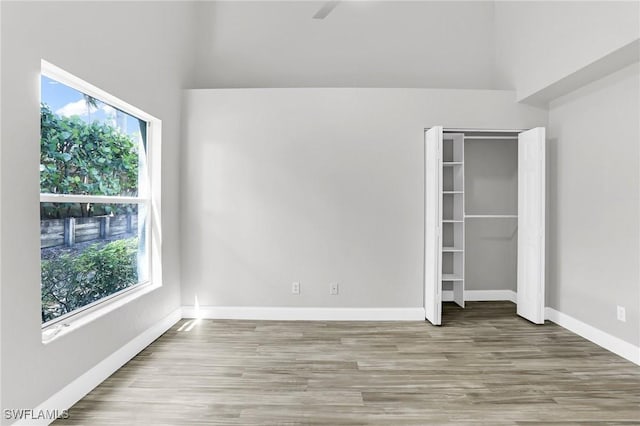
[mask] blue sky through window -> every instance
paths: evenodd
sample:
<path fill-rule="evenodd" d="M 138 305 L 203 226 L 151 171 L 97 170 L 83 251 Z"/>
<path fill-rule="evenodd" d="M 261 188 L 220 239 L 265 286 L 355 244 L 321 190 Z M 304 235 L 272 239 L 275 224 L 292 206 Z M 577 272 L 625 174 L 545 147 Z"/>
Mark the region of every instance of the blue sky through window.
<path fill-rule="evenodd" d="M 57 115 L 70 117 L 77 116 L 87 122 L 97 121 L 110 124 L 118 128 L 123 132 L 130 135 L 136 140 L 140 137 L 140 120 L 99 100 L 96 100 L 96 105 L 92 106 L 88 105 L 82 92 L 42 75 L 41 78 L 41 102 L 47 104 Z"/>

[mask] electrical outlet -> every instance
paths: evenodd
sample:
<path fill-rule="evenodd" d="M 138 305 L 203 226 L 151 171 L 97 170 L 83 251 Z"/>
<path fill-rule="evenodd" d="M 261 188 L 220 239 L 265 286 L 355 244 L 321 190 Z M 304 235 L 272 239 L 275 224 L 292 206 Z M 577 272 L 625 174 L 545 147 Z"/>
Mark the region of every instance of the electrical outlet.
<path fill-rule="evenodd" d="M 329 294 L 332 295 L 338 295 L 338 283 L 330 283 L 329 288 Z"/>
<path fill-rule="evenodd" d="M 619 306 L 617 306 L 617 318 L 619 321 L 626 322 L 626 311 L 625 307 Z"/>
<path fill-rule="evenodd" d="M 291 290 L 292 294 L 296 294 L 296 295 L 300 294 L 300 283 L 298 282 L 294 282 L 293 281 Z"/>

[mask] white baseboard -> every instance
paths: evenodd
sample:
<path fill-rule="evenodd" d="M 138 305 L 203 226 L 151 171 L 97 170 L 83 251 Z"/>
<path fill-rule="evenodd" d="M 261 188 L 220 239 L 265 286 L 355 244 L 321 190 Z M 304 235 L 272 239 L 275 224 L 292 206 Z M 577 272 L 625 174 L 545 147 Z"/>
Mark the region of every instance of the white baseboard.
<path fill-rule="evenodd" d="M 130 341 L 122 347 L 59 391 L 34 409 L 34 416 L 39 413 L 52 412 L 56 409 L 59 413 L 68 409 L 125 364 L 131 359 L 155 340 L 182 318 L 181 309 L 177 309 L 154 325 Z M 53 422 L 53 419 L 22 419 L 13 425 L 47 425 Z"/>
<path fill-rule="evenodd" d="M 465 301 L 510 301 L 516 304 L 516 292 L 509 290 L 465 290 L 464 295 Z M 442 295 L 443 301 L 448 302 L 453 301 L 453 291 L 445 290 Z"/>
<path fill-rule="evenodd" d="M 183 318 L 224 319 L 269 320 L 290 320 L 353 321 L 412 321 L 425 319 L 424 309 L 420 307 L 416 308 L 322 308 L 300 307 L 251 307 L 215 306 L 182 306 L 182 312 Z M 516 303 L 516 293 L 510 290 L 471 290 L 465 292 L 465 301 L 510 301 Z M 443 301 L 453 301 L 453 291 L 443 291 Z"/>
<path fill-rule="evenodd" d="M 412 308 L 329 308 L 295 307 L 234 307 L 202 306 L 198 308 L 191 306 L 182 306 L 183 318 L 226 319 L 269 320 L 310 320 L 333 321 L 424 321 L 425 317 L 424 309 L 420 307 Z"/>
<path fill-rule="evenodd" d="M 465 301 L 508 301 L 516 303 L 516 292 L 511 290 L 465 290 Z"/>
<path fill-rule="evenodd" d="M 640 366 L 640 347 L 634 345 L 572 317 L 547 306 L 545 309 L 545 319 L 549 320 L 578 335 L 628 360 Z"/>

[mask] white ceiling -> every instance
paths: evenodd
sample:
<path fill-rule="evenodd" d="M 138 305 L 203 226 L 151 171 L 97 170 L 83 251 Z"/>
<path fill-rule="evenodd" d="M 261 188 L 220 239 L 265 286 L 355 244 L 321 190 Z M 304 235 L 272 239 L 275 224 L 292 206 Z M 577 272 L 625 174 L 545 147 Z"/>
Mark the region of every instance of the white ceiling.
<path fill-rule="evenodd" d="M 493 1 L 448 2 L 418 1 L 403 2 L 393 1 L 382 2 L 342 1 L 323 21 L 311 18 L 325 2 L 306 1 L 288 2 L 256 1 L 233 2 L 200 2 L 196 4 L 197 21 L 195 47 L 197 58 L 193 78 L 194 88 L 257 87 L 415 87 L 477 89 L 500 88 L 494 80 L 495 70 L 493 32 Z"/>

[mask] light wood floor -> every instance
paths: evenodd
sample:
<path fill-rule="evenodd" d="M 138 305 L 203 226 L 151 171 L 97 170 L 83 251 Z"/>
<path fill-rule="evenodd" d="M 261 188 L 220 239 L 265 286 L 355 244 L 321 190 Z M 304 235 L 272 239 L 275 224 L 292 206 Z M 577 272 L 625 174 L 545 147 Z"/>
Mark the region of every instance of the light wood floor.
<path fill-rule="evenodd" d="M 423 322 L 301 322 L 212 320 L 182 321 L 70 409 L 70 418 L 55 425 L 194 425 L 237 424 L 416 425 L 455 424 L 469 425 L 542 424 L 640 424 L 640 367 L 635 365 L 551 323 L 539 327 L 515 316 L 515 305 L 508 302 L 474 302 L 464 310 L 446 303 L 442 328 Z"/>

